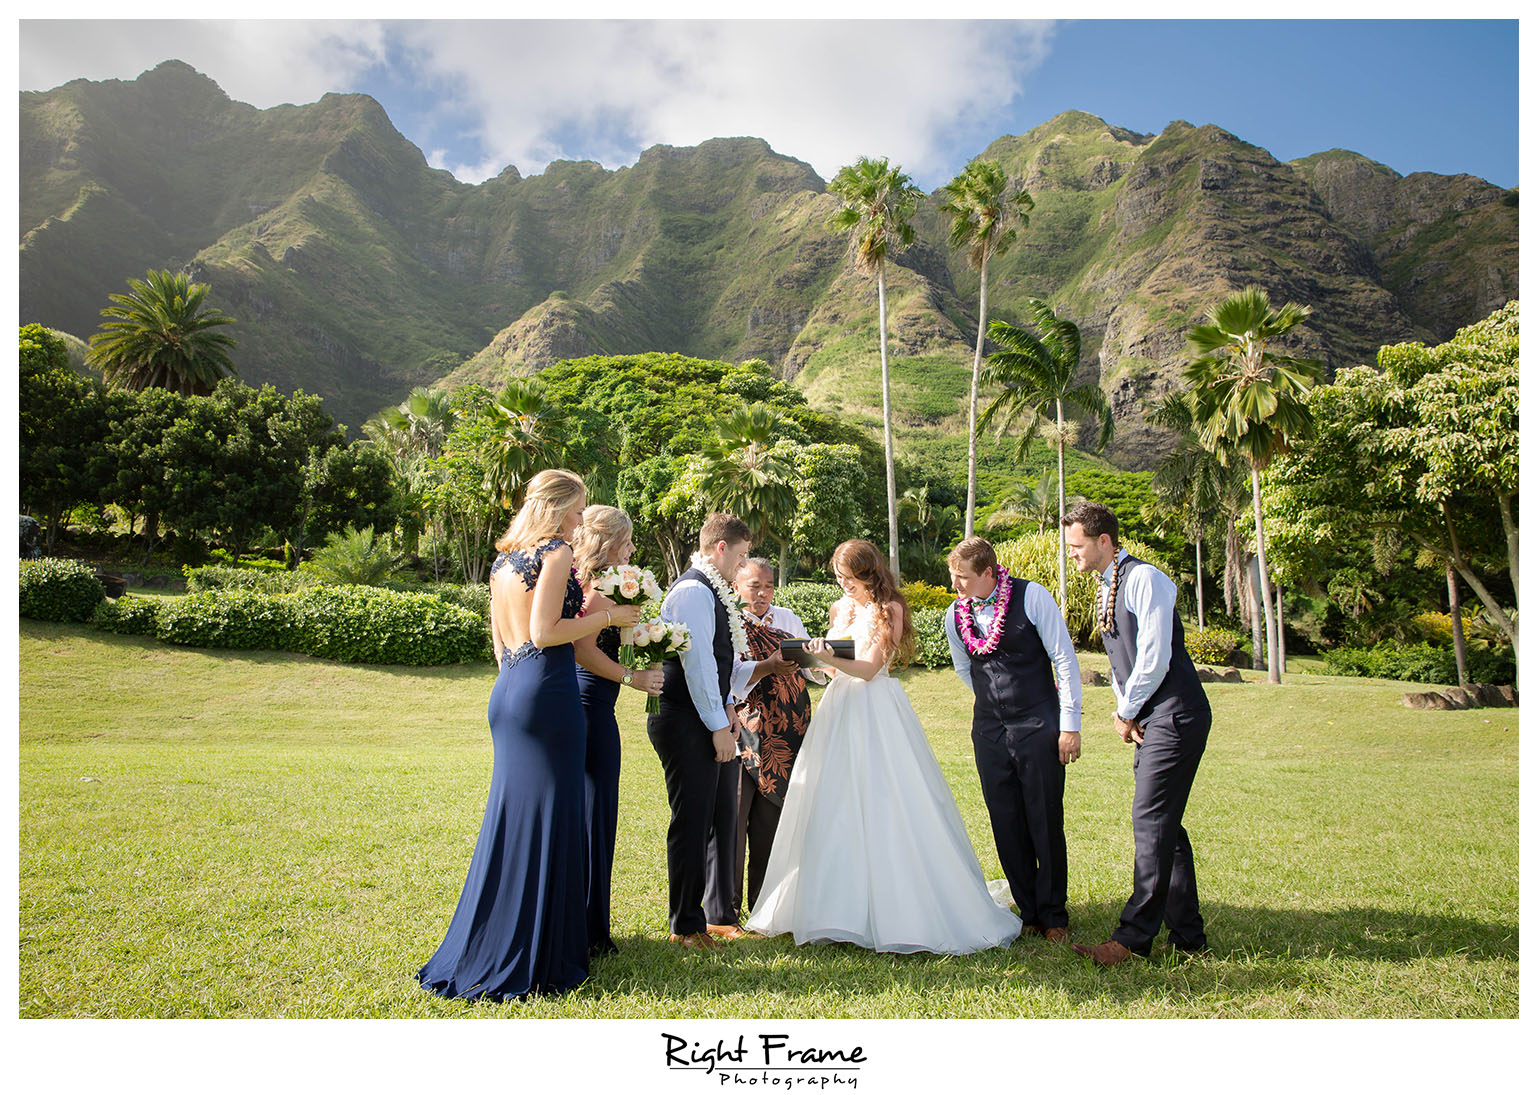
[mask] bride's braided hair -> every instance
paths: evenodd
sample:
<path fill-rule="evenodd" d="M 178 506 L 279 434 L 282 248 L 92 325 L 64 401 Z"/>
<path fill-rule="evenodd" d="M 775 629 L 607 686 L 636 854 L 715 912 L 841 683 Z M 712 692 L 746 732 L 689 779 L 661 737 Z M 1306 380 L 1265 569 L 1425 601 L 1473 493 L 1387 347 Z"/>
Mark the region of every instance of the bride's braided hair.
<path fill-rule="evenodd" d="M 875 627 L 895 654 L 894 664 L 901 665 L 910 661 L 915 651 L 916 632 L 911 611 L 885 558 L 872 542 L 862 540 L 850 540 L 842 543 L 836 548 L 830 560 L 830 568 L 841 568 L 853 578 L 869 588 L 875 608 Z M 902 607 L 902 633 L 894 636 L 888 605 L 892 601 Z"/>

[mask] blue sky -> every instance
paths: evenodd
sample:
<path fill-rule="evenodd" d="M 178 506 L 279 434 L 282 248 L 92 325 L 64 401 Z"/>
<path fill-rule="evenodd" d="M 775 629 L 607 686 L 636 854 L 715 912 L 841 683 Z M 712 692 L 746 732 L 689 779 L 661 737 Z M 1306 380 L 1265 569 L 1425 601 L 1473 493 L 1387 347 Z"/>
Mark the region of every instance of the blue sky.
<path fill-rule="evenodd" d="M 434 164 L 476 183 L 512 164 L 528 176 L 555 159 L 594 159 L 611 168 L 629 165 L 650 144 L 689 145 L 713 136 L 761 135 L 778 151 L 810 162 L 825 178 L 859 155 L 889 156 L 926 189 L 938 187 L 998 135 L 1023 132 L 1066 109 L 1084 109 L 1127 129 L 1157 133 L 1173 120 L 1216 124 L 1286 160 L 1339 146 L 1359 152 L 1400 171 L 1468 172 L 1506 187 L 1518 184 L 1518 37 L 1516 20 L 1096 21 L 459 21 L 20 21 L 20 88 L 39 91 L 77 77 L 130 79 L 167 57 L 184 60 L 217 81 L 233 98 L 259 106 L 312 101 L 328 91 L 363 91 L 379 99 L 396 125 Z"/>

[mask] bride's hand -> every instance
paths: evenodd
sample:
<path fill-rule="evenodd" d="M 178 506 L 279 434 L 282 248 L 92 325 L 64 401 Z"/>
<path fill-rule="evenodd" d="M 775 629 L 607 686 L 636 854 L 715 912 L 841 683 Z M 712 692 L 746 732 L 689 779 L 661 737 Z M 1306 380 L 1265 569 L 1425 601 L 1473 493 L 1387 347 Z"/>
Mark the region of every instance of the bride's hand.
<path fill-rule="evenodd" d="M 824 638 L 818 637 L 807 640 L 805 647 L 806 652 L 824 662 L 831 662 L 833 657 Z"/>

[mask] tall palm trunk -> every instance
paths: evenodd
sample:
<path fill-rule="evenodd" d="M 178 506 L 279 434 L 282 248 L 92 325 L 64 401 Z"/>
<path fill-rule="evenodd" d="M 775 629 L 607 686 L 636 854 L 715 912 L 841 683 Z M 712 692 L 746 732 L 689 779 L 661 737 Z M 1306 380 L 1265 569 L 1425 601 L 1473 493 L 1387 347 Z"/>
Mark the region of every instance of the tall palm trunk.
<path fill-rule="evenodd" d="M 1265 669 L 1265 643 L 1261 612 L 1256 603 L 1260 599 L 1257 556 L 1249 552 L 1246 557 L 1245 578 L 1243 589 L 1243 605 L 1251 631 L 1252 653 L 1252 668 L 1257 671 Z"/>
<path fill-rule="evenodd" d="M 898 547 L 898 516 L 890 400 L 890 383 L 888 359 L 886 312 L 886 299 L 883 264 L 877 266 L 880 351 L 882 381 L 883 425 L 885 453 L 887 500 L 889 523 L 889 564 L 894 577 L 900 581 L 900 573 Z"/>
<path fill-rule="evenodd" d="M 1199 529 L 1195 541 L 1196 565 L 1196 598 L 1198 622 L 1199 629 L 1205 629 L 1204 595 L 1203 584 L 1202 557 L 1202 537 Z"/>
<path fill-rule="evenodd" d="M 1057 523 L 1058 527 L 1057 566 L 1058 570 L 1058 600 L 1060 611 L 1066 612 L 1067 601 L 1066 590 L 1066 552 L 1065 529 L 1061 521 L 1066 509 L 1066 501 L 1064 467 L 1063 415 L 1062 400 L 1055 400 L 1057 433 L 1058 495 L 1059 506 Z"/>
<path fill-rule="evenodd" d="M 1278 656 L 1276 622 L 1273 606 L 1271 585 L 1266 563 L 1259 469 L 1252 462 L 1252 496 L 1256 529 L 1256 541 L 1262 604 L 1264 609 L 1269 683 L 1281 684 Z"/>
<path fill-rule="evenodd" d="M 980 371 L 986 325 L 987 305 L 987 263 L 985 259 L 981 268 L 979 319 L 972 374 L 969 409 L 968 482 L 964 537 L 973 537 L 976 496 L 977 464 L 977 409 L 980 381 Z"/>
<path fill-rule="evenodd" d="M 1285 624 L 1283 606 L 1283 589 L 1278 583 L 1275 588 L 1276 620 L 1276 650 L 1280 673 L 1284 675 L 1287 671 L 1287 652 L 1285 636 Z"/>

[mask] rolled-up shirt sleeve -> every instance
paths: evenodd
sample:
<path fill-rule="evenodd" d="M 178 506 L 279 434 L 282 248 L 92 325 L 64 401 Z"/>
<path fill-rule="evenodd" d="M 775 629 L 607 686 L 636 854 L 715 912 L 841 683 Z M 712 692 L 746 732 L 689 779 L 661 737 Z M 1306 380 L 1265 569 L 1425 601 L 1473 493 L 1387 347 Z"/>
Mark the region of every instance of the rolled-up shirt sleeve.
<path fill-rule="evenodd" d="M 719 679 L 713 654 L 716 598 L 712 590 L 701 583 L 691 580 L 674 585 L 665 598 L 659 615 L 665 620 L 684 624 L 690 629 L 690 647 L 680 655 L 690 697 L 702 722 L 711 732 L 727 728 L 730 724 L 719 690 Z"/>
<path fill-rule="evenodd" d="M 970 657 L 959 635 L 955 621 L 955 612 L 956 608 L 955 603 L 944 612 L 944 627 L 954 670 L 968 690 L 975 692 L 970 673 Z"/>
<path fill-rule="evenodd" d="M 1177 589 L 1169 578 L 1152 565 L 1130 568 L 1123 579 L 1121 592 L 1128 610 L 1137 620 L 1136 658 L 1130 674 L 1117 695 L 1117 712 L 1124 719 L 1134 719 L 1165 677 L 1170 663 L 1173 626 Z"/>
<path fill-rule="evenodd" d="M 1056 601 L 1044 587 L 1034 582 L 1028 585 L 1024 601 L 1025 613 L 1034 626 L 1053 665 L 1060 707 L 1060 733 L 1079 733 L 1081 726 L 1082 695 L 1080 669 L 1070 635 Z"/>

